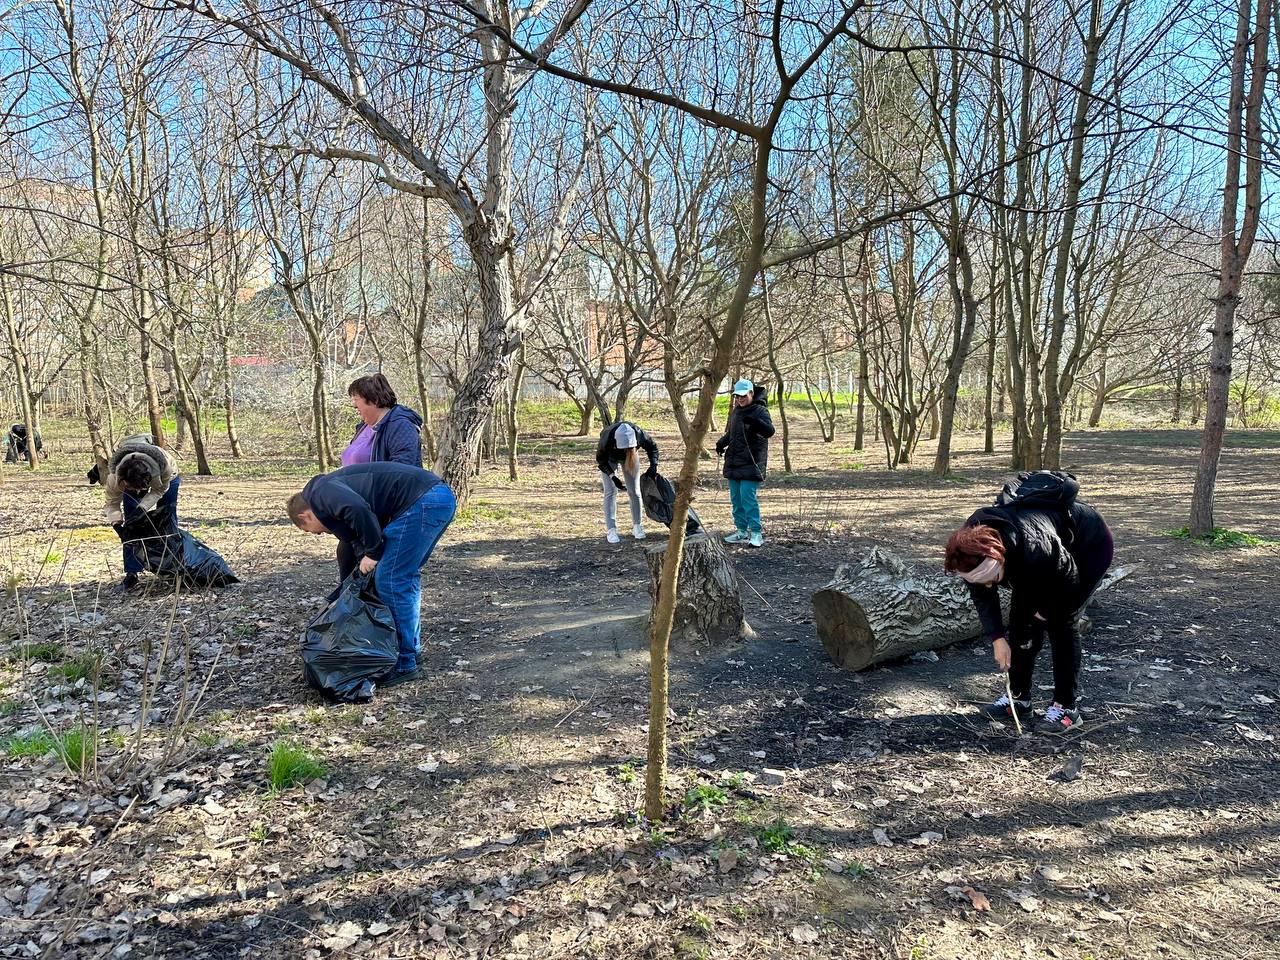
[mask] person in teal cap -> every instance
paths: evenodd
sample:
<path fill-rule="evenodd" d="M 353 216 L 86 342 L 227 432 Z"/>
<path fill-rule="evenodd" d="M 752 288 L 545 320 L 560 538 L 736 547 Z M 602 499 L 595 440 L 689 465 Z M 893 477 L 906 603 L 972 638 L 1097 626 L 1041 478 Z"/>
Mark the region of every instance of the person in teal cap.
<path fill-rule="evenodd" d="M 750 380 L 741 379 L 734 385 L 732 405 L 724 434 L 716 443 L 717 454 L 724 454 L 723 475 L 729 482 L 735 532 L 724 538 L 729 543 L 747 542 L 753 547 L 761 547 L 763 543 L 762 523 L 756 491 L 766 477 L 768 441 L 775 431 L 767 406 L 767 387 L 754 385 Z"/>

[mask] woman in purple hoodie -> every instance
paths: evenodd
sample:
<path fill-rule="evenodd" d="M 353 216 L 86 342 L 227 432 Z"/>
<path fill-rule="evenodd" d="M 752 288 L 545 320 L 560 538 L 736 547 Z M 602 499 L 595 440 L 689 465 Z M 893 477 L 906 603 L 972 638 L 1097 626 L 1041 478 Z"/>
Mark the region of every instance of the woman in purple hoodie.
<path fill-rule="evenodd" d="M 383 373 L 359 377 L 348 386 L 348 394 L 362 421 L 350 443 L 341 456 L 342 466 L 373 462 L 397 462 L 422 467 L 421 429 L 423 422 L 421 416 L 410 408 L 398 404 L 395 392 Z"/>
<path fill-rule="evenodd" d="M 348 387 L 348 394 L 362 421 L 348 446 L 341 455 L 341 467 L 374 462 L 396 462 L 422 468 L 421 428 L 424 421 L 417 412 L 398 403 L 396 393 L 383 373 L 377 373 L 356 378 Z M 340 539 L 337 548 L 337 557 L 341 578 L 355 566 L 355 557 L 349 542 Z"/>

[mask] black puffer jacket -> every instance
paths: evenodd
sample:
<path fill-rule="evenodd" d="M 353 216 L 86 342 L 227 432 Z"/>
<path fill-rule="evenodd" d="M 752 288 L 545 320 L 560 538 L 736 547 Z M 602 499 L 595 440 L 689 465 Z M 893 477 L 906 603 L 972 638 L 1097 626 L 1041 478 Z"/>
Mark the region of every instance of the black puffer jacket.
<path fill-rule="evenodd" d="M 1079 500 L 1070 507 L 1070 517 L 1064 511 L 995 506 L 980 509 L 969 518 L 967 525 L 985 524 L 998 532 L 1006 548 L 1002 585 L 1012 590 L 1009 619 L 1011 627 L 1029 624 L 1037 613 L 1048 622 L 1068 620 L 1083 606 L 1111 564 L 1114 548 L 1112 534 L 1096 510 Z M 968 585 L 987 637 L 1005 636 L 997 587 Z"/>
<path fill-rule="evenodd" d="M 767 406 L 767 386 L 755 386 L 753 400 L 749 405 L 738 407 L 735 401 L 731 407 L 724 435 L 717 441 L 716 450 L 725 456 L 723 475 L 726 479 L 762 482 L 765 478 L 767 467 L 768 441 L 775 431 Z"/>
<path fill-rule="evenodd" d="M 605 474 L 613 474 L 626 458 L 626 451 L 617 447 L 615 436 L 618 429 L 624 424 L 629 424 L 635 432 L 638 448 L 643 449 L 648 456 L 649 466 L 656 472 L 659 459 L 659 452 L 656 443 L 639 427 L 633 423 L 619 420 L 602 431 L 598 444 L 596 462 L 601 472 Z"/>

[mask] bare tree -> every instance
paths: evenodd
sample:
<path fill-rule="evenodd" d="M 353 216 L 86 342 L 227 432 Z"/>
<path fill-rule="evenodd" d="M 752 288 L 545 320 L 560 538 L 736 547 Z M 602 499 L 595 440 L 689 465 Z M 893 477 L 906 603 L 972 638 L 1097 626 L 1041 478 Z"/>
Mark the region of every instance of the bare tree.
<path fill-rule="evenodd" d="M 488 0 L 436 10 L 411 3 L 385 2 L 347 22 L 342 9 L 317 0 L 271 13 L 253 8 L 228 9 L 213 0 L 175 0 L 172 8 L 192 10 L 217 25 L 239 33 L 258 50 L 290 66 L 305 83 L 322 91 L 341 112 L 336 124 L 313 132 L 313 136 L 333 137 L 330 143 L 284 141 L 281 146 L 318 158 L 361 162 L 374 168 L 381 182 L 406 193 L 441 200 L 454 216 L 471 259 L 483 315 L 468 368 L 458 384 L 439 445 L 437 468 L 465 504 L 482 434 L 528 322 L 527 305 L 554 272 L 562 249 L 565 210 L 550 218 L 543 256 L 529 259 L 519 280 L 513 278 L 513 121 L 521 91 L 528 93 L 529 75 L 512 55 L 506 38 L 510 33 L 541 29 L 541 39 L 529 53 L 538 59 L 548 57 L 585 11 L 589 0 L 573 3 L 550 25 L 539 20 L 545 5 L 517 7 L 503 0 Z M 415 107 L 425 98 L 440 97 L 446 89 L 457 102 L 453 117 L 431 118 L 431 127 Z M 479 99 L 481 120 L 470 125 L 465 101 Z M 402 44 L 382 27 L 393 22 L 407 42 Z M 473 76 L 479 80 L 479 90 L 464 86 Z M 444 146 L 455 150 L 452 160 L 443 153 Z"/>
<path fill-rule="evenodd" d="M 1228 410 L 1236 311 L 1240 296 L 1242 278 L 1257 234 L 1262 202 L 1262 108 L 1268 73 L 1272 10 L 1271 0 L 1257 0 L 1256 10 L 1252 0 L 1239 0 L 1235 41 L 1232 51 L 1227 109 L 1225 178 L 1221 219 L 1220 268 L 1216 293 L 1212 348 L 1202 444 L 1192 497 L 1189 526 L 1192 537 L 1206 537 L 1214 528 L 1214 493 Z"/>

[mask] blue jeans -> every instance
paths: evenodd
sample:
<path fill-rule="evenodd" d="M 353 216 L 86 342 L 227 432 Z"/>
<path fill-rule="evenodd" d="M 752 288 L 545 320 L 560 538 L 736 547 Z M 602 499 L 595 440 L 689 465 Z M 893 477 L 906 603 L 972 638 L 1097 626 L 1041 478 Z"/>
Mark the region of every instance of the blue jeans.
<path fill-rule="evenodd" d="M 139 498 L 127 491 L 123 493 L 122 506 L 123 522 L 126 523 L 143 514 L 139 504 Z M 176 519 L 176 506 L 181 476 L 175 476 L 168 488 L 157 503 L 156 509 L 167 506 L 172 507 Z M 145 569 L 135 552 L 127 547 L 123 547 L 123 568 L 126 575 L 142 573 Z"/>
<path fill-rule="evenodd" d="M 450 488 L 442 483 L 429 490 L 410 507 L 384 529 L 384 552 L 374 571 L 374 582 L 380 598 L 391 610 L 396 626 L 399 643 L 399 658 L 396 670 L 402 672 L 416 669 L 420 640 L 421 568 L 425 565 L 438 541 L 453 518 L 456 510 L 456 499 Z"/>
<path fill-rule="evenodd" d="M 759 481 L 730 479 L 729 486 L 733 519 L 737 530 L 758 533 L 762 532 L 762 525 L 757 495 Z"/>

